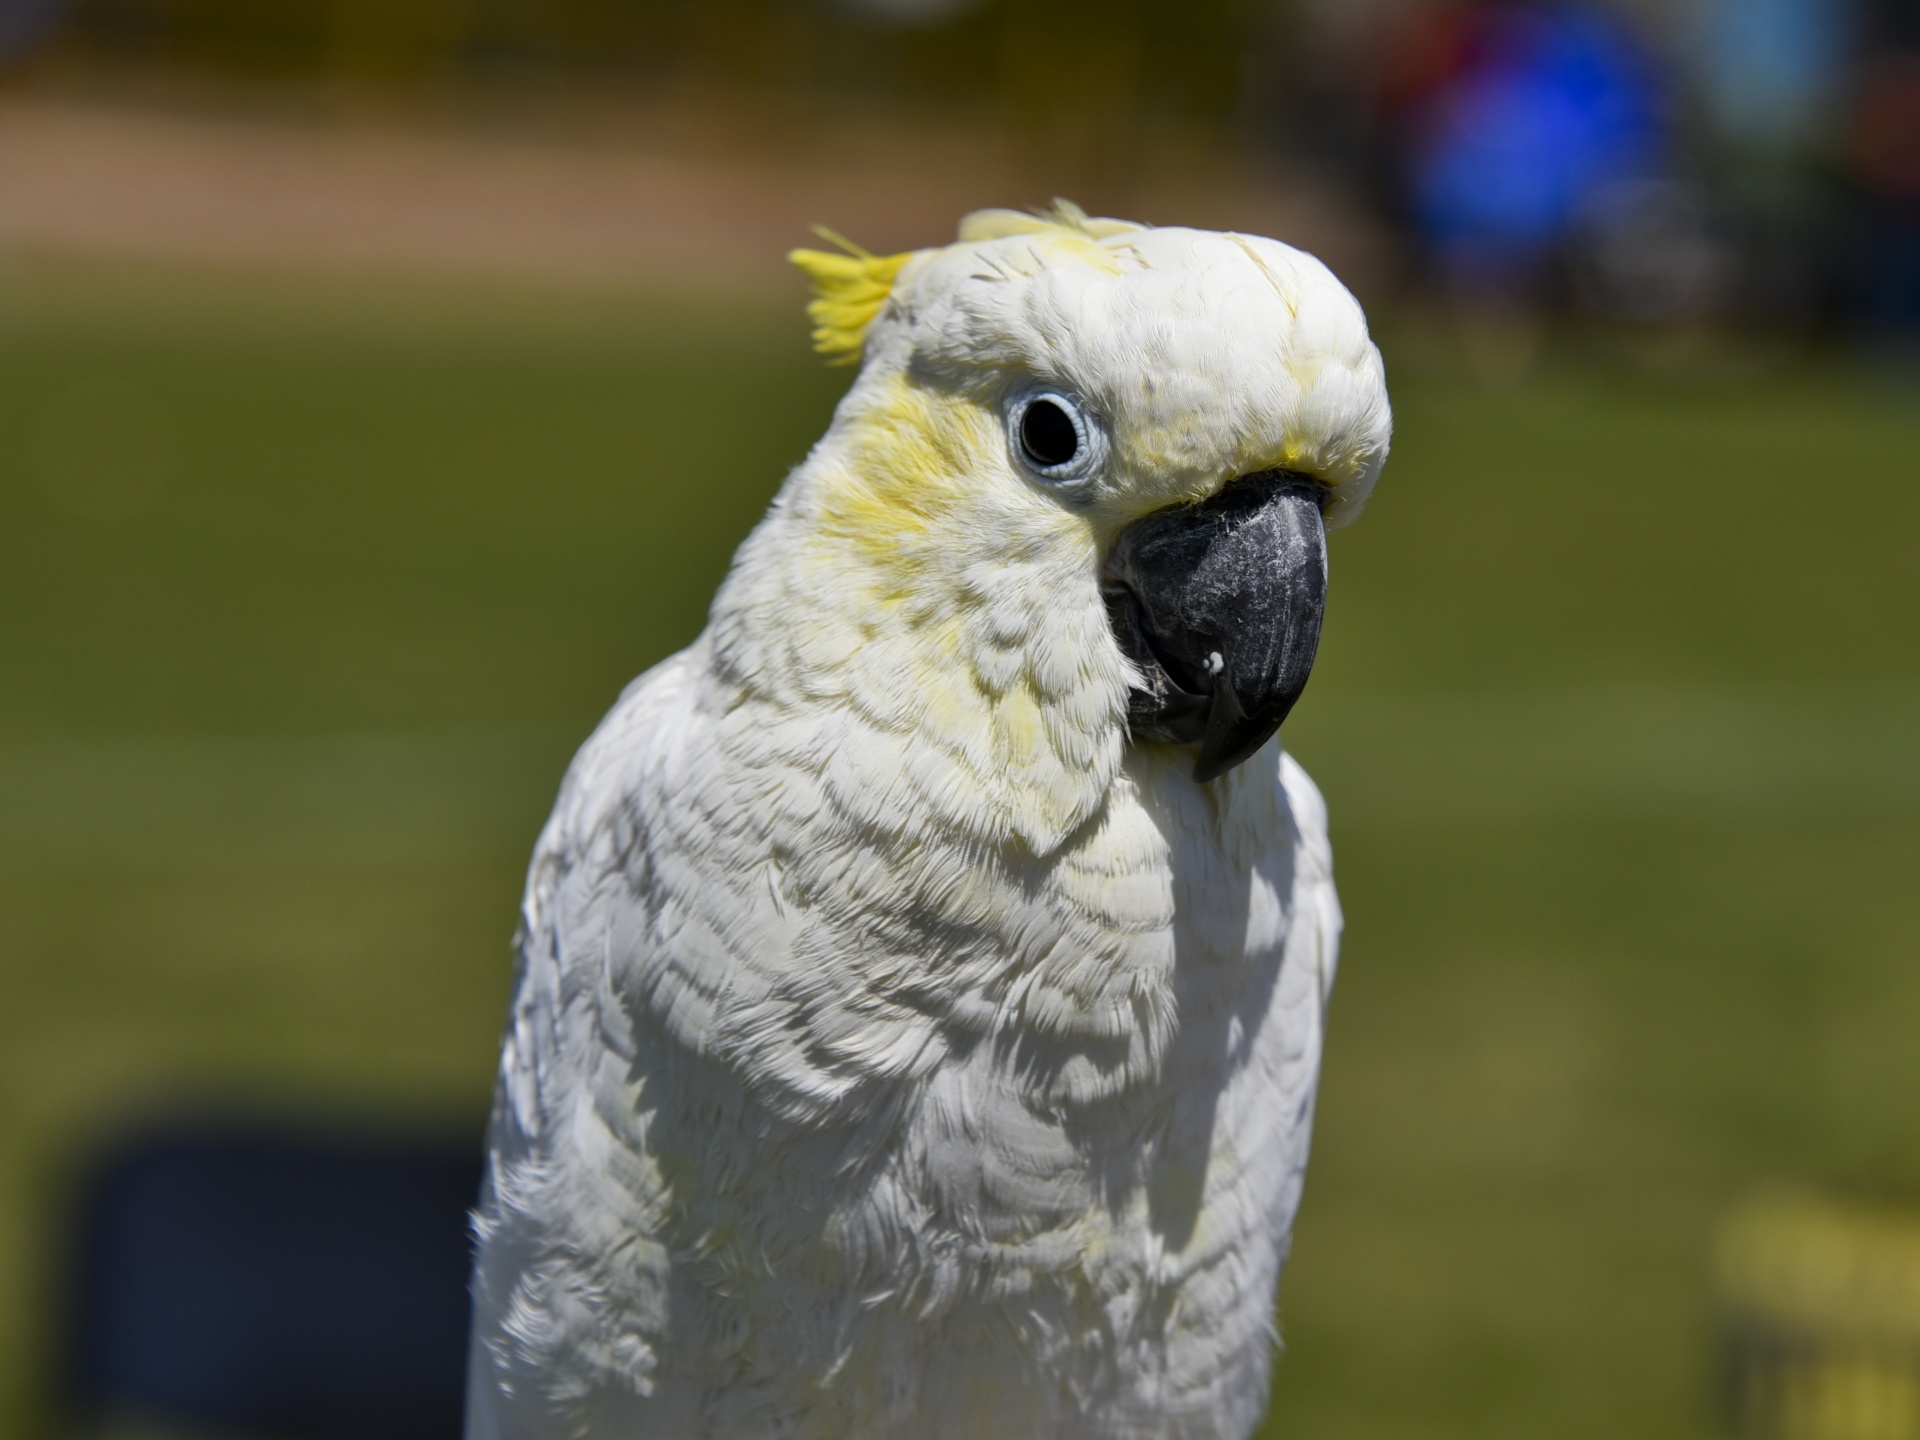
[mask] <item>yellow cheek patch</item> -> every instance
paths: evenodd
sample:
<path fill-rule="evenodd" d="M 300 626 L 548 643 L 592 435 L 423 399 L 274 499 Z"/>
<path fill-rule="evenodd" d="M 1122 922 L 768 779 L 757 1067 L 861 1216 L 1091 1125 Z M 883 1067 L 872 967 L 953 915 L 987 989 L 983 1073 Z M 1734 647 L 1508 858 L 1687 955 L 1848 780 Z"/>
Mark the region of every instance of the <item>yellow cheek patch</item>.
<path fill-rule="evenodd" d="M 906 559 L 933 523 L 949 515 L 965 499 L 982 462 L 978 420 L 968 407 L 938 400 L 897 375 L 851 424 L 846 464 L 823 489 L 821 514 L 828 530 L 871 550 Z"/>
<path fill-rule="evenodd" d="M 994 697 L 1009 688 L 1011 678 L 980 674 L 976 663 L 982 614 L 973 564 L 1043 545 L 1063 557 L 1062 571 L 1091 562 L 1092 539 L 1086 519 L 1026 494 L 1018 484 L 1005 485 L 992 476 L 1003 441 L 997 415 L 967 401 L 932 392 L 897 374 L 873 385 L 870 400 L 844 419 L 846 444 L 836 465 L 822 468 L 814 491 L 821 571 L 861 587 L 865 618 L 877 630 L 904 625 L 920 635 L 921 653 L 951 666 L 937 683 L 959 684 L 969 697 Z"/>
<path fill-rule="evenodd" d="M 815 350 L 834 364 L 853 364 L 859 360 L 867 328 L 890 297 L 894 283 L 914 252 L 879 257 L 822 227 L 818 233 L 844 248 L 844 255 L 802 248 L 791 251 L 787 258 L 809 278 L 814 296 L 806 311 L 814 326 L 812 337 Z"/>

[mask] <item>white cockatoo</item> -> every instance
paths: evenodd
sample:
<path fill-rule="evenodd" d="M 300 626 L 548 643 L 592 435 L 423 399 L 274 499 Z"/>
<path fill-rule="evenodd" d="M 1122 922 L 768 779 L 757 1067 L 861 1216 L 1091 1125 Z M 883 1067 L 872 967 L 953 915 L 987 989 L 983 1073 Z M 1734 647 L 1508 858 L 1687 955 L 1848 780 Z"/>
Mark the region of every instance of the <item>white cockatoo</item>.
<path fill-rule="evenodd" d="M 1381 362 L 1356 301 L 1318 260 L 1268 238 L 1092 219 L 1064 203 L 1048 214 L 977 212 L 950 245 L 891 256 L 795 252 L 814 283 L 818 348 L 861 363 L 830 427 L 740 550 L 699 639 L 634 682 L 572 764 L 531 866 L 478 1230 L 468 1422 L 470 1440 L 1042 1440 L 1247 1436 L 1266 1404 L 1277 1280 L 1300 1195 L 1340 922 L 1321 796 L 1275 738 L 1317 649 L 1326 575 L 1323 524 L 1355 513 L 1384 462 L 1391 424 Z"/>

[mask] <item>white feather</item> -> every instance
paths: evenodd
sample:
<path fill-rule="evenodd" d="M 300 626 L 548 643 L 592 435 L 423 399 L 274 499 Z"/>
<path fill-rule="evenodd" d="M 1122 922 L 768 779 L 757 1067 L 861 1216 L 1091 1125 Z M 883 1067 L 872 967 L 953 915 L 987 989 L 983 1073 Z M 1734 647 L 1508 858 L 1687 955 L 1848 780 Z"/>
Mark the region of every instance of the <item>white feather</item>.
<path fill-rule="evenodd" d="M 1269 463 L 1321 468 L 1351 509 L 1385 455 L 1386 399 L 1358 309 L 1318 263 L 1267 240 L 1121 228 L 1094 239 L 1015 230 L 916 257 L 869 336 L 866 365 L 822 443 L 742 550 L 703 639 L 635 683 L 575 760 L 532 863 L 482 1205 L 468 1427 L 472 1440 L 967 1437 L 1244 1437 L 1264 1410 L 1275 1290 L 1298 1200 L 1340 923 L 1321 797 L 1277 742 L 1207 787 L 1190 780 L 1191 754 L 1125 742 L 1128 666 L 1110 635 L 1094 572 L 1104 541 L 1129 519 Z M 1114 455 L 1099 493 L 1077 510 L 1014 473 L 997 420 L 1003 395 L 1036 376 L 1086 394 L 1113 426 Z"/>

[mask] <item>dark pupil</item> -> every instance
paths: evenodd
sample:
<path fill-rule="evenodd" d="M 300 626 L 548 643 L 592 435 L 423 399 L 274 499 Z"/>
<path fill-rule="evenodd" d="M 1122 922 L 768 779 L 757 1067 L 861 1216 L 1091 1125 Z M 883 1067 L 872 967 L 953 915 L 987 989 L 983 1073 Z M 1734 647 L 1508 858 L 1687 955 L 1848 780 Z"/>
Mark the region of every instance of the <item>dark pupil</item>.
<path fill-rule="evenodd" d="M 1027 407 L 1021 419 L 1020 434 L 1022 445 L 1028 457 L 1041 467 L 1050 468 L 1066 464 L 1073 459 L 1079 448 L 1078 434 L 1070 418 L 1059 405 L 1047 400 L 1038 400 Z"/>

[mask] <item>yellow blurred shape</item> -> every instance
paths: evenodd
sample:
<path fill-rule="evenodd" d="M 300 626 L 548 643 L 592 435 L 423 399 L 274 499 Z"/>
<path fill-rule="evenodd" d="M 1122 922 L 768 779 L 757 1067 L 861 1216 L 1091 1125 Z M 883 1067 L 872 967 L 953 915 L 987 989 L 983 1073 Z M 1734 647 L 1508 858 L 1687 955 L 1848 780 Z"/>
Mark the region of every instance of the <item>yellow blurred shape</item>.
<path fill-rule="evenodd" d="M 1843 1203 L 1804 1194 L 1783 1194 L 1758 1199 L 1736 1214 L 1723 1231 L 1716 1258 L 1717 1283 L 1731 1344 L 1734 1403 L 1741 1433 L 1787 1440 L 1920 1440 L 1920 1214 L 1893 1207 Z"/>

